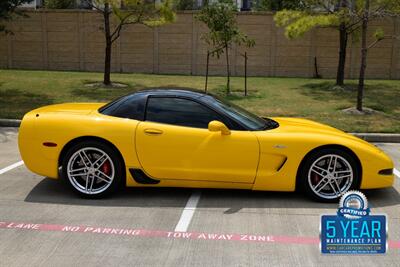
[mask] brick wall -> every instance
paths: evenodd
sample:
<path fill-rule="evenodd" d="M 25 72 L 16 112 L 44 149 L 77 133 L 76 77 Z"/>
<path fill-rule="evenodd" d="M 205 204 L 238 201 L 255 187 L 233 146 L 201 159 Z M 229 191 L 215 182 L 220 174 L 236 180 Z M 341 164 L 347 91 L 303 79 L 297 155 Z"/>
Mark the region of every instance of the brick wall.
<path fill-rule="evenodd" d="M 102 17 L 93 11 L 81 10 L 59 10 L 51 11 L 41 10 L 28 12 L 29 18 L 20 18 L 10 23 L 9 27 L 15 34 L 0 36 L 0 68 L 64 70 L 102 71 L 104 62 L 104 37 L 101 29 Z M 296 40 L 288 40 L 283 34 L 283 30 L 275 26 L 272 15 L 267 13 L 239 13 L 238 18 L 240 28 L 257 42 L 254 48 L 232 47 L 230 54 L 232 75 L 242 75 L 244 71 L 244 59 L 242 55 L 247 50 L 248 58 L 248 75 L 256 76 L 312 77 L 314 73 L 314 58 L 317 58 L 319 73 L 324 77 L 335 77 L 338 52 L 338 32 L 331 29 L 317 29 Z M 205 74 L 207 47 L 200 36 L 208 29 L 194 19 L 195 14 L 191 12 L 178 13 L 176 23 L 153 29 L 140 25 L 127 26 L 113 46 L 112 68 L 113 72 L 136 72 L 170 74 L 187 74 L 200 75 Z M 389 39 L 381 42 L 369 52 L 367 74 L 367 78 L 383 78 L 400 79 L 400 39 Z M 350 40 L 348 46 L 346 76 L 355 79 L 358 75 L 359 59 L 359 43 L 355 40 Z M 370 28 L 382 27 L 387 35 L 400 35 L 400 21 L 388 20 L 374 23 Z M 210 74 L 225 74 L 225 55 L 219 59 L 210 58 Z"/>

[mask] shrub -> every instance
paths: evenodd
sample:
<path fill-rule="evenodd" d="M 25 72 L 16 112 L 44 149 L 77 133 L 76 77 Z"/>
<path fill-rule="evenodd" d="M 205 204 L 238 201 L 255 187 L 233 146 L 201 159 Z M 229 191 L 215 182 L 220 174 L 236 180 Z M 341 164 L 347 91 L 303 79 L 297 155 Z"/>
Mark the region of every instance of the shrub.
<path fill-rule="evenodd" d="M 76 0 L 46 0 L 44 1 L 44 5 L 46 8 L 53 9 L 70 9 L 75 8 L 76 2 Z"/>
<path fill-rule="evenodd" d="M 177 10 L 195 10 L 197 9 L 196 2 L 195 0 L 176 0 L 175 5 Z"/>
<path fill-rule="evenodd" d="M 301 1 L 297 0 L 278 0 L 280 1 L 274 0 L 255 0 L 257 1 L 252 1 L 252 10 L 259 11 L 277 11 L 285 9 L 294 10 L 298 10 L 303 8 L 305 4 Z"/>

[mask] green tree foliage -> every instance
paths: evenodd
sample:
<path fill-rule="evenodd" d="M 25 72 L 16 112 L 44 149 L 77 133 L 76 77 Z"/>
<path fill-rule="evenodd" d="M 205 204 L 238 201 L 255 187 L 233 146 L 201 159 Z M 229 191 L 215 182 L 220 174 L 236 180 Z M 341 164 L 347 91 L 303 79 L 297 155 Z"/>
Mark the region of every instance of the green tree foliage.
<path fill-rule="evenodd" d="M 299 38 L 312 29 L 318 27 L 322 27 L 339 26 L 340 22 L 339 15 L 335 14 L 318 13 L 316 14 L 305 11 L 283 10 L 275 15 L 274 19 L 278 26 L 285 26 L 285 35 L 290 39 Z"/>
<path fill-rule="evenodd" d="M 346 57 L 347 43 L 349 36 L 353 34 L 360 26 L 360 20 L 354 20 L 350 14 L 353 7 L 353 0 L 326 0 L 322 1 L 318 0 L 305 0 L 301 2 L 303 7 L 299 10 L 284 10 L 277 12 L 274 18 L 277 25 L 285 27 L 285 35 L 289 38 L 297 38 L 302 36 L 307 32 L 317 27 L 331 27 L 337 29 L 339 32 L 339 53 L 337 71 L 336 84 L 342 86 L 344 82 L 345 63 Z"/>
<path fill-rule="evenodd" d="M 374 20 L 398 16 L 400 9 L 400 0 L 395 0 L 304 0 L 305 8 L 302 10 L 284 10 L 277 12 L 274 19 L 278 26 L 285 26 L 285 35 L 289 38 L 296 38 L 301 36 L 315 27 L 332 27 L 339 30 L 339 59 L 336 83 L 343 86 L 344 70 L 346 55 L 347 40 L 349 35 L 360 32 L 361 46 L 361 56 L 359 82 L 357 101 L 357 109 L 362 112 L 362 103 L 364 88 L 365 72 L 367 64 L 367 53 L 369 49 L 373 47 L 380 41 L 386 38 L 393 38 L 393 36 L 386 36 L 383 30 L 378 28 L 372 35 L 374 42 L 367 44 L 369 23 Z"/>
<path fill-rule="evenodd" d="M 111 84 L 110 74 L 111 70 L 111 55 L 112 45 L 120 36 L 124 27 L 129 25 L 140 24 L 150 27 L 156 27 L 175 21 L 175 13 L 173 10 L 172 0 L 164 0 L 160 2 L 149 0 L 93 0 L 91 1 L 85 1 L 89 6 L 98 12 L 103 16 L 103 26 L 106 46 L 105 51 L 105 61 L 103 82 L 106 86 Z M 121 8 L 122 5 L 125 8 Z"/>
<path fill-rule="evenodd" d="M 252 1 L 252 9 L 256 11 L 277 11 L 285 9 L 294 10 L 302 9 L 304 8 L 303 1 L 295 0 L 260 0 L 256 1 Z"/>
<path fill-rule="evenodd" d="M 227 94 L 230 94 L 230 79 L 229 56 L 229 50 L 233 44 L 242 45 L 249 47 L 255 46 L 255 42 L 246 35 L 241 32 L 237 24 L 236 17 L 236 7 L 233 3 L 233 1 L 227 0 L 220 0 L 204 6 L 196 17 L 197 20 L 204 23 L 208 27 L 209 31 L 202 35 L 202 39 L 213 49 L 210 52 L 211 56 L 219 58 L 221 54 L 225 53 L 226 58 L 227 78 Z"/>
<path fill-rule="evenodd" d="M 370 22 L 374 20 L 400 16 L 400 0 L 357 0 L 355 3 L 355 7 L 350 14 L 353 18 L 361 21 L 361 40 L 360 55 L 361 53 L 360 68 L 357 95 L 357 110 L 363 111 L 363 100 L 364 92 L 365 74 L 367 66 L 367 56 L 369 49 L 373 48 L 377 43 L 387 38 L 397 38 L 400 36 L 387 36 L 382 28 L 377 28 L 372 35 L 374 40 L 368 44 L 368 33 Z"/>
<path fill-rule="evenodd" d="M 45 0 L 44 2 L 44 6 L 49 9 L 71 9 L 76 7 L 76 0 Z"/>
<path fill-rule="evenodd" d="M 23 4 L 32 2 L 32 0 L 0 0 L 0 32 L 9 32 L 3 23 L 12 19 L 15 15 L 20 16 L 26 16 L 25 15 L 22 11 L 17 9 L 17 7 Z"/>
<path fill-rule="evenodd" d="M 196 0 L 176 0 L 175 3 L 176 9 L 179 10 L 195 10 L 196 8 Z"/>

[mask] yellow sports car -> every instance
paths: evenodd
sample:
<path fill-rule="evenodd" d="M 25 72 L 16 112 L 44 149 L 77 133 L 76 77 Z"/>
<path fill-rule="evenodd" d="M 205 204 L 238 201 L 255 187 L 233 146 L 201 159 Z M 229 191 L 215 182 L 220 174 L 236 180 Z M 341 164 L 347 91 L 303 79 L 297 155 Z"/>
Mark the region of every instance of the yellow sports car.
<path fill-rule="evenodd" d="M 196 91 L 177 89 L 150 89 L 133 93 L 109 103 L 74 103 L 45 106 L 31 111 L 24 116 L 19 130 L 19 149 L 26 166 L 35 173 L 52 178 L 63 178 L 75 192 L 87 197 L 102 197 L 117 190 L 122 183 L 128 186 L 223 188 L 282 191 L 301 190 L 309 196 L 320 201 L 335 201 L 349 189 L 363 189 L 391 187 L 394 181 L 392 160 L 378 148 L 360 139 L 336 129 L 310 120 L 293 118 L 261 118 L 237 106 L 211 95 Z"/>

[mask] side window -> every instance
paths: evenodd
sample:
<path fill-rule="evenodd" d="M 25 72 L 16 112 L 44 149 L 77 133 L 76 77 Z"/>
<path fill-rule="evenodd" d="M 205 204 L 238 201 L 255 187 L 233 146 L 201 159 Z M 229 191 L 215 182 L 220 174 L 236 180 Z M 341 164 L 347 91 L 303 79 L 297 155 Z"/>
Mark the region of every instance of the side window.
<path fill-rule="evenodd" d="M 214 111 L 196 102 L 190 100 L 177 98 L 171 98 L 149 97 L 146 112 L 146 120 L 149 121 L 182 126 L 200 128 L 208 128 L 208 123 L 213 120 L 217 120 L 221 121 L 221 117 Z"/>
<path fill-rule="evenodd" d="M 131 95 L 133 96 L 129 97 L 124 101 L 117 106 L 119 107 L 114 108 L 110 115 L 117 117 L 124 118 L 126 118 L 138 120 L 143 120 L 144 115 L 145 103 L 145 96 Z"/>

